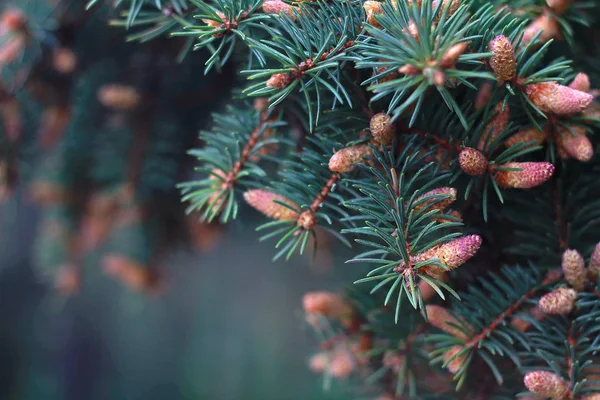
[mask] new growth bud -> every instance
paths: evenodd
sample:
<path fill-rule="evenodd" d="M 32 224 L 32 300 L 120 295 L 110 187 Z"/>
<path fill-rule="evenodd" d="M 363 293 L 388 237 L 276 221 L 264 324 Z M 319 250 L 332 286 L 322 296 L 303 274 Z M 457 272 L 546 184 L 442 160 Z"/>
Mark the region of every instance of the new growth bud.
<path fill-rule="evenodd" d="M 501 168 L 510 169 L 515 169 L 513 170 L 502 170 L 496 171 L 494 178 L 498 185 L 503 188 L 509 188 L 526 189 L 535 187 L 542 184 L 551 178 L 554 172 L 554 166 L 548 162 L 511 162 L 500 165 Z"/>
<path fill-rule="evenodd" d="M 572 287 L 578 291 L 580 291 L 584 289 L 586 278 L 585 263 L 583 258 L 577 250 L 567 249 L 562 255 L 562 268 L 564 276 L 568 283 L 572 285 Z"/>
<path fill-rule="evenodd" d="M 396 128 L 395 124 L 391 121 L 391 117 L 384 112 L 381 112 L 374 115 L 370 120 L 370 130 L 375 142 L 382 145 L 387 146 L 391 145 L 396 133 Z"/>
<path fill-rule="evenodd" d="M 244 198 L 248 204 L 268 217 L 277 220 L 284 220 L 295 219 L 299 216 L 297 212 L 273 201 L 278 201 L 287 204 L 291 207 L 296 208 L 300 208 L 284 197 L 269 191 L 261 189 L 253 189 L 244 193 Z"/>
<path fill-rule="evenodd" d="M 494 54 L 489 61 L 491 67 L 499 83 L 501 84 L 505 81 L 512 81 L 516 76 L 516 59 L 513 47 L 509 39 L 505 35 L 500 35 L 491 40 L 488 46 L 490 50 Z"/>
<path fill-rule="evenodd" d="M 352 171 L 357 163 L 365 162 L 364 158 L 373 154 L 368 144 L 362 144 L 344 148 L 338 151 L 330 158 L 329 165 L 329 169 L 333 172 L 343 173 Z"/>
<path fill-rule="evenodd" d="M 543 112 L 559 115 L 566 115 L 578 113 L 584 111 L 592 102 L 594 98 L 592 95 L 569 87 L 560 85 L 555 82 L 539 82 L 525 86 L 525 92 L 534 105 Z"/>
<path fill-rule="evenodd" d="M 539 395 L 550 398 L 554 400 L 562 400 L 569 390 L 569 384 L 561 377 L 551 372 L 538 370 L 527 373 L 524 378 L 524 383 L 528 390 Z"/>
<path fill-rule="evenodd" d="M 436 305 L 426 305 L 426 311 L 429 323 L 435 327 L 455 337 L 465 341 L 468 339 L 468 335 L 470 328 L 466 326 L 453 316 L 452 316 L 446 308 Z M 460 329 L 465 328 L 467 329 Z"/>
<path fill-rule="evenodd" d="M 478 150 L 471 148 L 466 147 L 459 154 L 459 164 L 462 170 L 469 175 L 474 176 L 479 176 L 483 175 L 487 171 L 488 163 L 488 159 Z"/>
<path fill-rule="evenodd" d="M 565 315 L 571 312 L 575 304 L 577 297 L 577 292 L 570 288 L 563 288 L 559 288 L 541 297 L 539 301 L 539 306 L 545 313 L 553 315 Z"/>

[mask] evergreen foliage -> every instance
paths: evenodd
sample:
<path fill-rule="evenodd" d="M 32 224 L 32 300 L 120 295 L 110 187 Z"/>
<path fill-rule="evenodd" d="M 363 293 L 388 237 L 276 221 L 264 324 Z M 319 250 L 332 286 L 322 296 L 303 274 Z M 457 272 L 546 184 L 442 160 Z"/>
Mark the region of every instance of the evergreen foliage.
<path fill-rule="evenodd" d="M 197 160 L 198 176 L 179 184 L 184 203 L 204 221 L 239 219 L 243 199 L 270 219 L 256 229 L 276 246 L 275 259 L 288 258 L 319 245 L 317 232 L 325 231 L 351 247 L 358 280 L 345 293 L 309 292 L 303 300 L 307 321 L 320 337 L 321 352 L 311 358 L 310 368 L 353 388 L 355 395 L 385 399 L 511 399 L 515 397 L 589 400 L 600 397 L 597 325 L 600 262 L 596 139 L 599 117 L 594 85 L 598 83 L 596 22 L 600 14 L 598 3 L 575 0 L 393 0 L 379 1 L 185 0 L 170 1 L 118 0 L 111 24 L 127 28 L 131 39 L 146 42 L 159 36 L 186 37 L 173 57 L 191 65 L 192 50 L 208 51 L 203 72 L 235 68 L 237 89 L 228 107 L 213 116 L 212 126 L 201 134 L 202 147 L 189 151 Z M 139 173 L 152 175 L 157 188 L 170 187 L 181 146 L 172 143 L 168 116 L 154 115 L 150 160 Z M 93 127 L 77 129 L 75 148 L 88 148 L 94 139 Z M 118 139 L 96 146 L 97 151 L 108 151 L 119 146 Z M 198 68 L 185 77 L 184 86 L 200 79 Z M 90 2 L 89 13 L 102 11 L 100 1 Z M 82 173 L 53 166 L 52 173 Z M 75 113 L 74 123 L 89 124 L 88 116 L 80 121 Z M 5 64 L 12 68 L 27 57 Z M 10 28 L 8 36 L 24 32 Z M 85 179 L 76 175 L 60 181 Z M 98 183 L 111 179 L 96 175 Z"/>

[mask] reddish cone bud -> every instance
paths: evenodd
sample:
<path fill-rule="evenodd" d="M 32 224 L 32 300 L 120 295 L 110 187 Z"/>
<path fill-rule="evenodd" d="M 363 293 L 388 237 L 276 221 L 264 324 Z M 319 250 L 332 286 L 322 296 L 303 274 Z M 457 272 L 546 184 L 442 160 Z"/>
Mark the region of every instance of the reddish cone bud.
<path fill-rule="evenodd" d="M 293 11 L 300 9 L 298 7 L 294 7 L 280 0 L 267 0 L 263 2 L 262 7 L 263 11 L 268 14 L 287 14 L 292 20 L 296 20 L 297 16 L 297 13 Z"/>
<path fill-rule="evenodd" d="M 539 301 L 539 306 L 545 313 L 553 315 L 565 315 L 571 312 L 575 304 L 577 297 L 577 292 L 570 288 L 566 288 L 559 288 L 541 297 Z"/>
<path fill-rule="evenodd" d="M 374 115 L 370 120 L 370 130 L 372 135 L 374 139 L 377 143 L 382 145 L 387 146 L 391 145 L 396 133 L 396 128 L 395 124 L 391 121 L 391 117 L 384 112 L 381 112 Z"/>
<path fill-rule="evenodd" d="M 268 87 L 280 89 L 287 87 L 292 81 L 293 77 L 291 73 L 275 73 L 267 80 L 266 85 Z"/>
<path fill-rule="evenodd" d="M 490 58 L 489 63 L 500 84 L 501 84 L 505 81 L 512 81 L 516 76 L 516 59 L 513 47 L 509 39 L 505 35 L 500 35 L 491 40 L 488 46 L 490 50 L 495 55 Z"/>
<path fill-rule="evenodd" d="M 480 247 L 482 240 L 479 235 L 468 235 L 437 246 L 426 251 L 416 256 L 414 261 L 417 263 L 437 258 L 441 264 L 446 265 L 447 270 L 437 265 L 426 265 L 420 268 L 419 271 L 435 278 L 439 278 L 442 274 L 448 270 L 453 270 L 459 267 L 473 257 Z"/>
<path fill-rule="evenodd" d="M 565 279 L 578 291 L 580 291 L 584 289 L 586 278 L 585 263 L 583 258 L 577 250 L 567 249 L 562 255 L 562 263 L 561 265 Z"/>
<path fill-rule="evenodd" d="M 441 19 L 443 14 L 447 9 L 446 18 L 449 18 L 457 11 L 461 4 L 462 0 L 442 0 L 442 5 L 440 6 L 438 14 L 435 16 L 434 21 L 437 22 Z M 436 10 L 439 4 L 440 0 L 433 0 L 432 5 L 432 10 Z"/>
<path fill-rule="evenodd" d="M 588 75 L 584 73 L 579 73 L 569 85 L 570 88 L 584 92 L 588 93 L 591 89 L 591 84 Z"/>
<path fill-rule="evenodd" d="M 541 82 L 532 84 L 525 86 L 525 92 L 534 105 L 543 112 L 559 115 L 566 115 L 578 113 L 584 111 L 592 102 L 594 98 L 592 95 L 569 87 L 560 85 L 555 82 Z"/>
<path fill-rule="evenodd" d="M 529 44 L 538 33 L 538 32 L 542 32 L 538 38 L 538 39 L 542 44 L 547 42 L 551 39 L 558 38 L 560 37 L 560 26 L 557 20 L 552 15 L 542 14 L 536 20 L 532 21 L 528 27 L 525 30 L 522 41 L 523 44 Z"/>
<path fill-rule="evenodd" d="M 455 356 L 465 348 L 459 345 L 455 345 L 448 350 L 444 355 L 444 363 L 448 362 L 448 360 L 452 359 L 447 365 L 448 371 L 455 375 L 460 369 L 463 364 L 467 358 L 468 352 L 456 357 Z"/>
<path fill-rule="evenodd" d="M 378 1 L 373 1 L 369 0 L 363 3 L 363 8 L 367 17 L 367 21 L 369 24 L 379 28 L 381 28 L 381 26 L 377 20 L 376 20 L 375 16 L 383 13 L 382 4 Z"/>
<path fill-rule="evenodd" d="M 540 131 L 535 127 L 534 127 L 520 131 L 513 135 L 508 138 L 505 142 L 506 147 L 511 147 L 519 143 L 523 143 L 534 142 L 530 144 L 533 146 L 542 145 L 547 138 L 546 132 Z"/>
<path fill-rule="evenodd" d="M 459 154 L 459 164 L 462 170 L 469 175 L 474 176 L 479 176 L 483 175 L 487 171 L 488 163 L 488 159 L 479 151 L 475 149 L 471 148 L 464 148 Z"/>
<path fill-rule="evenodd" d="M 443 331 L 462 340 L 467 340 L 470 329 L 449 313 L 447 309 L 443 307 L 435 305 L 427 305 L 426 308 L 427 317 L 430 324 Z M 463 332 L 465 329 L 467 333 Z"/>
<path fill-rule="evenodd" d="M 446 69 L 453 68 L 458 61 L 459 57 L 465 52 L 469 45 L 470 45 L 471 41 L 464 42 L 458 43 L 449 48 L 443 56 L 440 63 L 441 67 Z"/>
<path fill-rule="evenodd" d="M 415 201 L 415 203 L 421 200 L 431 196 L 438 195 L 446 195 L 450 197 L 443 199 L 434 199 L 425 201 L 419 205 L 415 206 L 415 211 L 418 212 L 426 208 L 442 210 L 442 211 L 448 207 L 456 201 L 457 192 L 455 188 L 449 187 L 442 187 L 430 191 L 418 197 Z"/>
<path fill-rule="evenodd" d="M 319 292 L 312 292 L 306 293 L 303 297 L 303 308 L 306 314 L 316 314 L 321 315 L 327 318 L 342 320 L 352 317 L 353 311 L 350 305 L 343 297 L 338 294 L 330 292 L 321 291 Z"/>
<path fill-rule="evenodd" d="M 330 158 L 329 165 L 329 169 L 334 172 L 344 173 L 352 171 L 357 163 L 366 162 L 364 158 L 373 154 L 368 144 L 363 144 L 345 148 L 338 151 Z"/>
<path fill-rule="evenodd" d="M 280 204 L 273 202 L 278 201 L 287 204 L 294 208 L 300 208 L 284 197 L 269 191 L 260 189 L 253 189 L 244 193 L 244 198 L 248 204 L 260 212 L 266 215 L 267 217 L 278 220 L 284 220 L 295 219 L 298 217 L 298 213 Z"/>
<path fill-rule="evenodd" d="M 600 273 L 600 243 L 598 243 L 594 248 L 592 254 L 590 258 L 588 269 L 591 275 L 595 278 L 597 278 Z"/>
<path fill-rule="evenodd" d="M 569 390 L 569 384 L 559 376 L 551 372 L 538 370 L 527 373 L 524 378 L 524 383 L 528 390 L 545 397 L 549 397 L 554 400 L 562 400 Z"/>
<path fill-rule="evenodd" d="M 495 107 L 494 111 L 495 115 L 491 121 L 486 127 L 481 136 L 477 146 L 477 149 L 481 151 L 488 150 L 491 145 L 506 127 L 508 124 L 510 117 L 510 109 L 508 104 L 504 105 L 503 102 L 499 102 Z"/>
<path fill-rule="evenodd" d="M 586 133 L 585 129 L 580 127 L 573 126 L 569 128 L 571 129 L 561 128 L 556 136 L 556 141 L 560 151 L 559 153 L 565 158 L 571 157 L 582 162 L 589 162 L 594 153 L 594 148 Z"/>
<path fill-rule="evenodd" d="M 520 170 L 508 171 L 496 171 L 494 178 L 500 187 L 505 188 L 509 188 L 526 189 L 538 186 L 550 179 L 554 172 L 554 167 L 551 163 L 545 162 L 510 162 L 499 166 L 502 168 L 518 169 Z"/>

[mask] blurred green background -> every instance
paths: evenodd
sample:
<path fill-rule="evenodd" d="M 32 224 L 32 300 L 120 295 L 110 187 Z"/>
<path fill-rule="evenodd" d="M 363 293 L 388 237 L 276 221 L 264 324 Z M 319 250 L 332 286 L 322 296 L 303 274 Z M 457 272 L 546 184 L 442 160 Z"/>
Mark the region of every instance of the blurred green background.
<path fill-rule="evenodd" d="M 133 293 L 95 270 L 88 270 L 83 290 L 73 298 L 65 299 L 56 294 L 36 276 L 29 263 L 37 212 L 18 196 L 1 210 L 0 285 L 0 357 L 2 364 L 0 399 L 39 400 L 76 400 L 125 399 L 130 400 L 225 399 L 335 399 L 348 398 L 334 388 L 326 394 L 322 390 L 323 379 L 307 370 L 307 360 L 317 347 L 302 319 L 301 298 L 306 291 L 340 287 L 341 278 L 335 271 L 315 272 L 308 258 L 296 258 L 287 263 L 272 263 L 273 243 L 258 244 L 252 223 L 232 226 L 210 253 L 201 255 L 184 249 L 174 251 L 168 265 L 169 290 L 155 298 Z"/>

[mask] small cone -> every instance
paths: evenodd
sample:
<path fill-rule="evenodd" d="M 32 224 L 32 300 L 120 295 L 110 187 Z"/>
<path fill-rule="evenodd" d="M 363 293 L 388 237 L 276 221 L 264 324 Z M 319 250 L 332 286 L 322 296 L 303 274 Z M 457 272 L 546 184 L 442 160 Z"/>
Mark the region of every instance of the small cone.
<path fill-rule="evenodd" d="M 477 145 L 477 149 L 480 151 L 488 150 L 492 144 L 499 136 L 506 127 L 510 119 L 510 109 L 507 103 L 505 106 L 502 101 L 495 106 L 494 112 L 495 114 L 490 123 L 486 127 L 483 132 Z"/>
<path fill-rule="evenodd" d="M 503 188 L 509 188 L 526 189 L 535 187 L 542 184 L 551 178 L 554 172 L 554 167 L 551 163 L 545 162 L 510 162 L 499 166 L 503 168 L 521 169 L 517 171 L 497 171 L 494 176 L 494 178 L 498 185 Z"/>
<path fill-rule="evenodd" d="M 321 291 L 319 292 L 312 292 L 306 293 L 303 297 L 303 309 L 307 315 L 307 319 L 313 326 L 317 319 L 313 316 L 322 316 L 331 319 L 339 320 L 344 326 L 349 324 L 353 317 L 353 310 L 350 304 L 341 296 L 335 293 Z"/>
<path fill-rule="evenodd" d="M 293 78 L 292 73 L 275 73 L 267 80 L 266 85 L 267 87 L 281 89 L 286 87 L 292 82 Z"/>
<path fill-rule="evenodd" d="M 416 212 L 426 209 L 430 210 L 435 209 L 442 211 L 449 207 L 453 203 L 456 201 L 457 195 L 457 189 L 450 187 L 442 187 L 430 191 L 419 197 L 415 200 L 415 204 L 416 203 L 425 198 L 436 195 L 446 195 L 450 197 L 443 199 L 436 199 L 428 200 L 414 207 Z"/>
<path fill-rule="evenodd" d="M 562 254 L 562 269 L 566 280 L 571 284 L 573 288 L 579 291 L 583 290 L 585 286 L 586 277 L 585 264 L 584 260 L 580 253 L 576 250 L 568 249 Z"/>
<path fill-rule="evenodd" d="M 452 359 L 447 365 L 448 370 L 453 374 L 455 374 L 458 372 L 465 361 L 468 354 L 468 352 Z M 462 351 L 464 347 L 459 345 L 455 345 L 448 350 L 444 355 L 444 363 L 445 363 L 457 354 Z"/>
<path fill-rule="evenodd" d="M 470 331 L 470 327 L 466 327 L 464 323 L 462 323 L 450 314 L 446 308 L 435 305 L 427 305 L 426 308 L 427 317 L 430 324 L 459 339 L 467 341 L 468 337 L 468 332 Z M 462 327 L 466 328 L 467 333 L 462 331 L 466 329 L 461 329 L 457 327 Z"/>
<path fill-rule="evenodd" d="M 453 270 L 459 267 L 472 258 L 479 249 L 481 245 L 482 240 L 479 235 L 468 235 L 437 246 L 430 249 L 425 252 L 420 254 L 415 257 L 415 262 L 422 262 L 438 258 L 440 263 L 446 265 L 447 270 L 437 265 L 426 265 L 418 269 L 419 272 L 433 277 L 437 279 L 448 270 Z"/>
<path fill-rule="evenodd" d="M 554 38 L 560 38 L 560 26 L 557 20 L 552 15 L 542 14 L 536 19 L 525 29 L 522 41 L 523 44 L 529 44 L 538 33 L 538 32 L 542 32 L 538 38 L 539 42 L 543 44 Z"/>
<path fill-rule="evenodd" d="M 362 144 L 341 149 L 332 156 L 329 162 L 329 169 L 333 172 L 343 173 L 352 171 L 357 163 L 365 162 L 364 158 L 373 154 L 368 144 Z"/>
<path fill-rule="evenodd" d="M 459 164 L 462 170 L 469 175 L 474 176 L 479 176 L 483 175 L 487 171 L 488 165 L 488 161 L 486 157 L 478 150 L 471 148 L 464 148 L 459 154 Z"/>
<path fill-rule="evenodd" d="M 571 157 L 582 162 L 589 162 L 593 156 L 594 152 L 593 146 L 587 135 L 586 130 L 581 127 L 573 126 L 569 129 L 565 128 L 560 128 L 558 133 L 556 136 L 556 141 L 560 151 L 559 152 L 563 158 Z"/>
<path fill-rule="evenodd" d="M 280 204 L 273 202 L 278 201 L 289 205 L 290 207 L 299 208 L 299 207 L 284 197 L 269 191 L 261 189 L 253 189 L 244 193 L 244 198 L 248 204 L 268 217 L 277 220 L 286 220 L 295 219 L 298 217 L 298 213 Z"/>
<path fill-rule="evenodd" d="M 570 88 L 584 92 L 589 93 L 591 89 L 591 86 L 590 81 L 588 75 L 584 73 L 579 73 L 575 78 L 569 85 Z"/>
<path fill-rule="evenodd" d="M 297 225 L 297 226 L 301 226 L 304 230 L 312 230 L 316 227 L 317 223 L 316 217 L 315 217 L 314 213 L 310 210 L 306 210 L 298 216 Z"/>
<path fill-rule="evenodd" d="M 382 7 L 382 3 L 378 1 L 372 1 L 370 0 L 363 3 L 363 8 L 367 17 L 367 21 L 369 24 L 378 28 L 381 28 L 381 26 L 375 17 L 383 13 Z"/>
<path fill-rule="evenodd" d="M 600 243 L 598 243 L 594 248 L 591 255 L 589 263 L 588 269 L 593 278 L 597 278 L 600 272 Z"/>
<path fill-rule="evenodd" d="M 541 297 L 539 301 L 539 306 L 545 313 L 553 315 L 565 315 L 571 312 L 575 304 L 577 297 L 577 292 L 570 288 L 563 288 L 559 288 Z"/>
<path fill-rule="evenodd" d="M 489 63 L 499 83 L 501 84 L 505 81 L 512 81 L 516 76 L 516 59 L 513 47 L 509 39 L 505 35 L 500 35 L 491 40 L 488 46 L 490 50 L 495 55 L 490 58 Z"/>
<path fill-rule="evenodd" d="M 387 146 L 391 145 L 396 133 L 396 128 L 395 124 L 391 121 L 391 117 L 384 112 L 381 112 L 374 115 L 370 120 L 370 130 L 375 142 L 382 145 Z"/>
<path fill-rule="evenodd" d="M 562 14 L 568 9 L 571 4 L 573 0 L 546 0 L 547 4 L 557 15 L 561 15 Z"/>
<path fill-rule="evenodd" d="M 560 85 L 555 82 L 541 82 L 532 84 L 525 86 L 525 92 L 533 104 L 544 113 L 550 113 L 558 115 L 567 115 L 581 112 L 588 108 L 594 99 L 593 95 L 565 86 Z"/>
<path fill-rule="evenodd" d="M 471 42 L 471 41 L 464 42 L 458 43 L 450 47 L 443 56 L 440 62 L 440 66 L 447 69 L 454 68 L 456 63 L 457 63 L 459 58 L 467 49 Z"/>
<path fill-rule="evenodd" d="M 508 138 L 505 142 L 506 147 L 511 147 L 521 142 L 524 143 L 533 142 L 530 146 L 537 146 L 543 144 L 547 137 L 546 132 L 540 131 L 535 127 L 534 127 L 520 131 L 513 135 Z"/>
<path fill-rule="evenodd" d="M 527 373 L 524 378 L 524 383 L 528 390 L 539 395 L 550 398 L 554 400 L 562 400 L 569 390 L 569 384 L 559 376 L 551 372 L 538 370 Z"/>
<path fill-rule="evenodd" d="M 263 11 L 267 14 L 287 14 L 292 20 L 296 20 L 297 16 L 297 12 L 294 11 L 299 9 L 298 7 L 294 7 L 280 0 L 268 0 L 263 2 L 262 7 Z"/>

